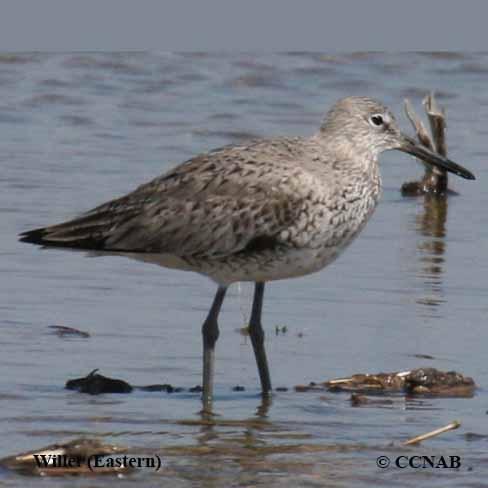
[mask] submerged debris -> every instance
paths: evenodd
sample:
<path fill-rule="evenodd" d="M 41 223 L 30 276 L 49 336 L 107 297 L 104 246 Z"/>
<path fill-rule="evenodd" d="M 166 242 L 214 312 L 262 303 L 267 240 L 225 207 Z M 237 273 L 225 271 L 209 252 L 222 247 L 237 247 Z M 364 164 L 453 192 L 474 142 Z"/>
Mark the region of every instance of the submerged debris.
<path fill-rule="evenodd" d="M 122 380 L 109 378 L 97 373 L 98 369 L 95 369 L 85 377 L 66 381 L 65 389 L 74 390 L 84 393 L 95 395 L 106 393 L 130 393 L 135 390 L 150 392 L 178 393 L 186 390 L 181 387 L 176 387 L 170 384 L 155 384 L 144 386 L 134 386 Z M 203 391 L 202 386 L 197 385 L 187 390 L 192 393 L 200 393 Z M 240 385 L 233 386 L 231 391 L 240 392 L 245 391 L 245 387 Z"/>
<path fill-rule="evenodd" d="M 155 384 L 144 386 L 134 386 L 122 380 L 109 378 L 99 374 L 97 374 L 98 369 L 96 369 L 83 378 L 79 378 L 66 381 L 65 389 L 76 390 L 82 393 L 86 393 L 94 395 L 106 393 L 130 393 L 134 390 L 138 390 L 150 392 L 157 392 L 176 393 L 184 391 L 184 388 L 180 387 L 176 387 L 170 384 Z"/>
<path fill-rule="evenodd" d="M 367 406 L 365 405 L 372 406 L 389 406 L 393 405 L 393 400 L 389 399 L 372 399 L 367 397 L 367 396 L 355 393 L 352 393 L 350 399 L 352 407 Z"/>
<path fill-rule="evenodd" d="M 348 378 L 343 378 L 326 381 L 323 385 L 330 391 L 351 391 L 363 393 L 392 392 L 399 391 L 403 389 L 405 382 L 404 377 L 410 373 L 408 370 L 407 372 L 403 372 L 371 374 L 356 374 Z"/>
<path fill-rule="evenodd" d="M 318 384 L 312 382 L 308 385 L 297 385 L 294 390 L 301 392 L 305 391 L 326 389 L 333 392 L 347 392 L 365 394 L 402 393 L 408 395 L 439 396 L 470 397 L 474 394 L 476 387 L 474 380 L 454 371 L 445 372 L 432 368 L 420 368 L 408 371 L 372 374 L 356 374 L 350 377 L 331 380 Z"/>
<path fill-rule="evenodd" d="M 446 124 L 446 117 L 444 109 L 439 107 L 435 99 L 434 94 L 430 94 L 423 100 L 423 104 L 430 123 L 431 133 L 430 135 L 423 123 L 417 115 L 409 101 L 405 99 L 405 111 L 417 134 L 418 139 L 422 145 L 444 157 L 447 155 L 445 132 Z M 448 181 L 447 172 L 428 163 L 424 162 L 425 173 L 421 181 L 408 182 L 403 184 L 401 189 L 403 196 L 414 196 L 427 194 L 444 195 L 451 192 L 447 189 Z"/>
<path fill-rule="evenodd" d="M 417 353 L 419 354 L 413 354 L 412 357 L 418 358 L 420 359 L 424 359 L 433 360 L 436 358 L 428 354 L 423 354 Z"/>
<path fill-rule="evenodd" d="M 405 377 L 405 388 L 408 393 L 420 395 L 449 396 L 469 397 L 473 396 L 476 386 L 473 379 L 469 377 L 465 377 L 461 374 L 454 371 L 444 372 L 438 370 L 434 368 L 424 368 L 420 369 L 412 370 L 409 375 Z"/>
<path fill-rule="evenodd" d="M 277 336 L 281 334 L 284 335 L 288 332 L 288 328 L 285 324 L 285 326 L 277 326 L 279 325 L 275 326 L 275 335 L 277 335 Z"/>
<path fill-rule="evenodd" d="M 128 383 L 122 380 L 109 378 L 99 374 L 97 374 L 98 369 L 95 369 L 86 376 L 87 377 L 69 380 L 66 382 L 65 389 L 76 390 L 80 392 L 95 395 L 103 393 L 129 393 L 133 391 L 133 387 Z"/>
<path fill-rule="evenodd" d="M 177 393 L 183 391 L 184 391 L 184 389 L 180 387 L 174 387 L 173 385 L 169 384 L 156 384 L 152 385 L 136 387 L 132 387 L 143 391 L 154 392 L 161 392 L 161 391 L 169 393 Z"/>
<path fill-rule="evenodd" d="M 243 336 L 248 336 L 250 335 L 249 330 L 249 326 L 244 326 L 246 327 L 243 327 L 236 329 L 236 332 Z"/>
<path fill-rule="evenodd" d="M 472 432 L 468 432 L 464 434 L 464 436 L 465 440 L 469 442 L 474 441 L 484 440 L 488 440 L 488 434 L 480 434 Z"/>
<path fill-rule="evenodd" d="M 325 389 L 323 384 L 318 384 L 314 382 L 311 382 L 307 385 L 299 385 L 295 386 L 295 391 L 300 392 L 304 392 L 316 390 L 321 390 Z"/>
<path fill-rule="evenodd" d="M 346 378 L 335 379 L 319 383 L 311 382 L 307 385 L 298 385 L 294 388 L 297 392 L 320 391 L 327 390 L 333 392 L 351 392 L 359 395 L 350 399 L 354 407 L 367 402 L 371 404 L 376 403 L 360 395 L 367 394 L 403 393 L 407 395 L 428 396 L 472 397 L 476 388 L 474 380 L 454 371 L 443 372 L 434 368 L 419 368 L 409 371 L 372 374 L 356 374 Z M 153 384 L 145 386 L 134 386 L 122 380 L 109 378 L 97 373 L 97 368 L 84 377 L 66 381 L 65 388 L 93 395 L 108 393 L 130 393 L 135 390 L 150 392 L 178 393 L 186 390 L 183 387 L 176 387 L 170 384 Z M 191 393 L 199 393 L 203 392 L 201 384 L 187 389 Z M 243 385 L 235 385 L 231 391 L 238 392 L 246 391 Z M 274 389 L 283 392 L 289 390 L 284 386 Z"/>
<path fill-rule="evenodd" d="M 90 333 L 81 330 L 66 326 L 56 325 L 51 325 L 47 328 L 52 329 L 52 333 L 58 335 L 59 337 L 72 336 L 76 336 L 86 338 L 90 337 Z"/>
<path fill-rule="evenodd" d="M 81 438 L 62 444 L 54 444 L 30 451 L 0 459 L 0 466 L 6 469 L 12 470 L 25 475 L 53 476 L 80 475 L 97 473 L 102 474 L 117 474 L 127 470 L 127 467 L 110 467 L 98 468 L 92 472 L 87 464 L 88 459 L 94 456 L 107 456 L 127 452 L 126 448 L 100 442 L 98 439 Z"/>

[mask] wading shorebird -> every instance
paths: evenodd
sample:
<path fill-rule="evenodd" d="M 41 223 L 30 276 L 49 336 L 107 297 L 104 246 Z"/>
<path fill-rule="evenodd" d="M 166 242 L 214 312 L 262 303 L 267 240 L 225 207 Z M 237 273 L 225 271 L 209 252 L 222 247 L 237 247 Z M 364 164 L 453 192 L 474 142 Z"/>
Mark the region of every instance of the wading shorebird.
<path fill-rule="evenodd" d="M 263 394 L 268 395 L 272 388 L 264 344 L 264 335 L 261 320 L 265 282 L 301 276 L 318 271 L 333 261 L 358 234 L 370 217 L 378 201 L 381 183 L 377 157 L 384 151 L 397 149 L 467 179 L 475 179 L 471 172 L 446 158 L 432 152 L 401 132 L 391 112 L 381 103 L 367 97 L 349 97 L 338 101 L 328 113 L 318 132 L 311 137 L 288 137 L 256 140 L 240 145 L 231 145 L 198 155 L 124 196 L 101 205 L 70 221 L 25 232 L 19 236 L 21 241 L 47 246 L 72 248 L 101 254 L 122 255 L 167 267 L 205 274 L 219 286 L 202 328 L 203 342 L 203 409 L 210 409 L 213 391 L 215 345 L 219 335 L 218 318 L 228 286 L 234 282 L 249 281 L 255 284 L 249 332 L 257 364 Z"/>

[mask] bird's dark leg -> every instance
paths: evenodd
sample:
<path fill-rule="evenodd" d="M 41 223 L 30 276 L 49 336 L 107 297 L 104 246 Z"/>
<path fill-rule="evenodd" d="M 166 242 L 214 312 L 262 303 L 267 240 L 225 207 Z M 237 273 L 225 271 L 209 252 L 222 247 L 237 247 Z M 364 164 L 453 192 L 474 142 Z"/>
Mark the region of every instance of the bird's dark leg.
<path fill-rule="evenodd" d="M 218 317 L 226 292 L 227 288 L 223 286 L 219 286 L 207 317 L 202 327 L 203 345 L 203 390 L 202 399 L 204 411 L 210 411 L 213 393 L 213 386 L 215 359 L 215 344 L 219 336 Z"/>
<path fill-rule="evenodd" d="M 260 378 L 263 396 L 264 395 L 268 396 L 271 391 L 271 383 L 269 371 L 264 344 L 264 333 L 261 322 L 262 309 L 264 292 L 264 283 L 258 282 L 255 285 L 255 289 L 251 315 L 249 326 L 249 332 L 256 360 Z"/>

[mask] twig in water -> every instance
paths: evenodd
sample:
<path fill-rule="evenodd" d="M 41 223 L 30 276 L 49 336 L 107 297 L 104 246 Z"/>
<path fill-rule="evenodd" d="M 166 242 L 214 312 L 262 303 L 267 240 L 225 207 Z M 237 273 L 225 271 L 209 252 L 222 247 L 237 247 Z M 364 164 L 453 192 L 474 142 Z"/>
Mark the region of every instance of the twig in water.
<path fill-rule="evenodd" d="M 405 112 L 414 129 L 421 144 L 433 151 L 445 157 L 447 153 L 445 129 L 446 129 L 446 115 L 444 110 L 437 104 L 433 92 L 422 101 L 430 124 L 431 135 L 415 112 L 411 103 L 405 99 Z M 402 194 L 407 195 L 436 194 L 444 194 L 449 190 L 447 189 L 448 179 L 447 172 L 428 163 L 424 162 L 425 173 L 421 181 L 405 183 L 402 187 Z"/>
<path fill-rule="evenodd" d="M 458 421 L 454 421 L 449 424 L 443 427 L 427 433 L 417 436 L 406 441 L 401 444 L 404 445 L 409 445 L 416 444 L 424 440 L 426 440 L 441 434 L 445 432 L 459 428 L 462 424 Z"/>

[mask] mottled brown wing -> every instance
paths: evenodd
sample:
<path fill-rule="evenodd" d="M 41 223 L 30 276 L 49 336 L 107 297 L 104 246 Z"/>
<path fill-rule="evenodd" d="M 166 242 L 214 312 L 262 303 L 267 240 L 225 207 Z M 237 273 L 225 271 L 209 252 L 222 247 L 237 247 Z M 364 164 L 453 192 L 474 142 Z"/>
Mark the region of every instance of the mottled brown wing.
<path fill-rule="evenodd" d="M 279 171 L 273 171 L 273 165 L 263 165 L 251 158 L 244 158 L 238 148 L 200 156 L 184 163 L 168 173 L 138 188 L 124 197 L 105 203 L 76 219 L 61 224 L 23 233 L 21 240 L 45 245 L 115 252 L 168 253 L 180 256 L 219 257 L 231 255 L 246 249 L 259 249 L 280 244 L 280 232 L 289 228 L 302 210 L 303 202 L 288 191 L 294 187 L 288 183 L 286 194 L 282 187 L 283 177 Z M 296 168 L 287 176 L 299 180 L 300 170 Z"/>
<path fill-rule="evenodd" d="M 248 198 L 237 198 L 219 195 L 201 199 L 187 199 L 167 198 L 161 203 L 145 205 L 136 216 L 113 229 L 105 242 L 105 249 L 129 252 L 170 253 L 178 256 L 207 257 L 221 257 L 231 255 L 247 248 L 272 247 L 279 243 L 280 232 L 288 227 L 293 221 L 294 211 L 289 200 L 272 197 L 265 200 L 255 200 Z"/>

